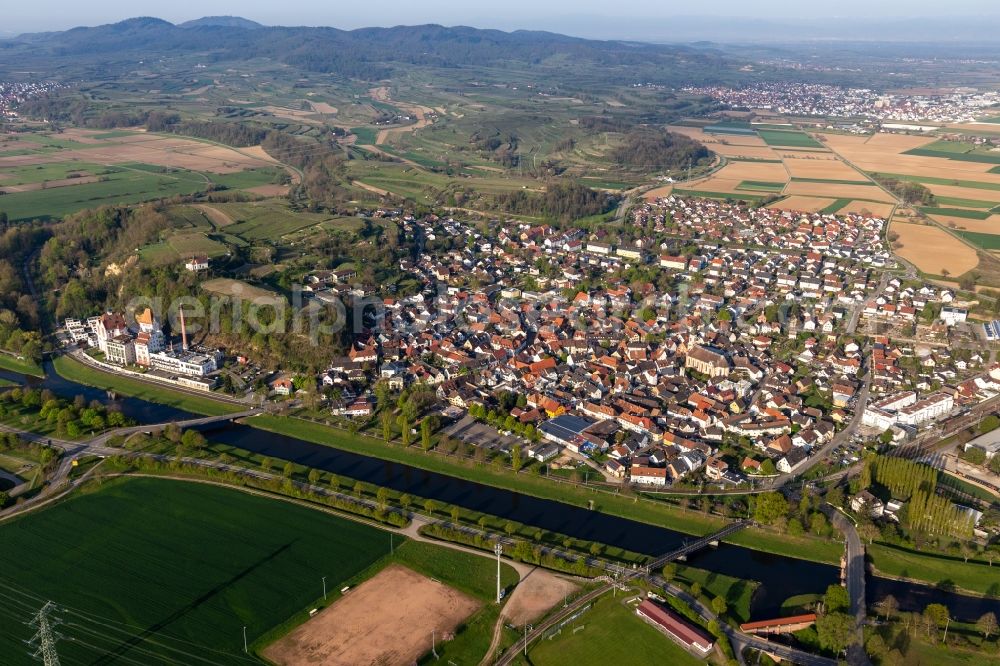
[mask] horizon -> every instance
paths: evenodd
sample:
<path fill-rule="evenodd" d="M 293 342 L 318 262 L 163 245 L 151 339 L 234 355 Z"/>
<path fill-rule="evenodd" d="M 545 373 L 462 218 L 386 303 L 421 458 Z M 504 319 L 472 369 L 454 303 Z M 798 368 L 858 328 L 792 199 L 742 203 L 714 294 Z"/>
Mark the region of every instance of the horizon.
<path fill-rule="evenodd" d="M 192 11 L 184 9 L 185 1 L 177 10 L 157 13 L 117 13 L 113 15 L 89 12 L 84 17 L 64 12 L 24 11 L 9 18 L 0 34 L 6 38 L 35 33 L 53 32 L 110 25 L 137 18 L 155 18 L 177 25 L 205 18 L 233 17 L 252 21 L 267 27 L 333 28 L 347 30 L 435 25 L 505 31 L 542 31 L 589 39 L 630 40 L 656 43 L 711 41 L 722 43 L 754 43 L 773 39 L 787 42 L 868 41 L 944 43 L 962 40 L 994 41 L 991 36 L 1000 33 L 1000 9 L 992 6 L 965 12 L 961 8 L 982 4 L 975 0 L 958 3 L 946 16 L 929 13 L 905 14 L 883 11 L 897 3 L 881 4 L 882 13 L 870 15 L 867 26 L 856 26 L 856 18 L 844 8 L 860 4 L 852 0 L 841 7 L 842 15 L 805 15 L 789 12 L 780 13 L 762 12 L 753 14 L 723 13 L 640 15 L 586 13 L 562 14 L 534 13 L 534 18 L 528 22 L 452 10 L 443 14 L 433 8 L 418 15 L 397 11 L 398 20 L 387 21 L 361 14 L 331 16 L 315 12 L 276 16 L 267 8 L 251 6 L 230 7 L 228 2 L 215 3 L 212 10 Z M 877 26 L 895 28 L 893 35 L 864 31 Z M 41 7 L 62 3 L 42 1 Z M 783 0 L 773 0 L 767 5 L 784 4 Z M 449 5 L 438 1 L 434 6 Z"/>

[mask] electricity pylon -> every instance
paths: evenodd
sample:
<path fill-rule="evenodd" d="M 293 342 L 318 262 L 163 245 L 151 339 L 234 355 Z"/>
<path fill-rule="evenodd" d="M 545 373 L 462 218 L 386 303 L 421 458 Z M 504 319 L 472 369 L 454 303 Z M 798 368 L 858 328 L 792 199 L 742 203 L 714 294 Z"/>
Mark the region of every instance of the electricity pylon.
<path fill-rule="evenodd" d="M 58 609 L 50 600 L 40 610 L 27 624 L 36 628 L 36 634 L 28 641 L 29 645 L 38 645 L 32 657 L 42 661 L 45 666 L 59 666 L 60 662 L 56 649 L 56 642 L 59 637 L 53 630 L 60 621 L 51 615 Z"/>

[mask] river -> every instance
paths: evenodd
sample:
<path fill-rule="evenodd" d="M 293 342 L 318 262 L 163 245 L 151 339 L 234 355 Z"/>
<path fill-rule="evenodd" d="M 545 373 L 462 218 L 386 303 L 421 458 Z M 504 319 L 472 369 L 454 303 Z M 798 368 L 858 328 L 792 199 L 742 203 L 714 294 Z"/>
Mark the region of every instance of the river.
<path fill-rule="evenodd" d="M 210 440 L 382 486 L 501 517 L 584 540 L 593 540 L 656 557 L 679 546 L 688 535 L 656 526 L 556 502 L 321 445 L 243 425 L 225 423 L 204 429 Z M 755 619 L 781 616 L 781 603 L 790 596 L 821 593 L 839 580 L 839 568 L 799 559 L 765 553 L 725 543 L 717 548 L 707 548 L 690 557 L 687 563 L 715 573 L 760 582 L 760 586 L 753 598 L 751 613 Z M 890 593 L 898 599 L 902 610 L 921 610 L 931 602 L 946 604 L 956 620 L 973 621 L 989 609 L 1000 615 L 1000 600 L 972 597 L 932 587 L 868 576 L 867 595 L 870 604 Z M 0 370 L 0 377 L 54 391 L 58 395 L 69 398 L 78 395 L 112 405 L 140 423 L 157 423 L 196 416 L 182 410 L 132 397 L 120 397 L 112 401 L 104 390 L 82 385 L 59 376 L 47 361 L 45 380 Z"/>

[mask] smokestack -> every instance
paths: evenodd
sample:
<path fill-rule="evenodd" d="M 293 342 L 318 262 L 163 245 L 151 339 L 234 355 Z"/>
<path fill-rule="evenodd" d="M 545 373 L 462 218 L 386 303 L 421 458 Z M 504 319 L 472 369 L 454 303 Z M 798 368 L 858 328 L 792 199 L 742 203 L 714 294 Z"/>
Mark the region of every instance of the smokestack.
<path fill-rule="evenodd" d="M 179 309 L 180 318 L 180 322 L 182 341 L 182 350 L 187 352 L 188 348 L 186 334 L 185 322 L 183 308 Z"/>

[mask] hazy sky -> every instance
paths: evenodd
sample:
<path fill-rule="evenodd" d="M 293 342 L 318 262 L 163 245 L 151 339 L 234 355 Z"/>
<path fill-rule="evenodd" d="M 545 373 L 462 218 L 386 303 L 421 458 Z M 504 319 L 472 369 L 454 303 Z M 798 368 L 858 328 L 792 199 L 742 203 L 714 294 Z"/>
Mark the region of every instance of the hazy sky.
<path fill-rule="evenodd" d="M 0 31 L 8 33 L 64 29 L 81 25 L 96 25 L 142 15 L 152 15 L 175 23 L 207 15 L 238 15 L 267 24 L 294 25 L 324 25 L 343 28 L 428 23 L 509 29 L 545 29 L 595 37 L 625 38 L 631 29 L 647 37 L 661 28 L 668 40 L 672 16 L 748 16 L 770 20 L 802 19 L 832 16 L 898 19 L 914 17 L 945 16 L 950 17 L 1000 14 L 995 0 L 889 0 L 839 0 L 834 3 L 816 3 L 800 0 L 704 0 L 693 4 L 647 0 L 526 0 L 487 2 L 480 0 L 381 0 L 377 2 L 350 2 L 322 0 L 174 0 L 170 2 L 145 3 L 132 0 L 33 0 L 23 1 L 9 0 L 4 8 Z"/>

